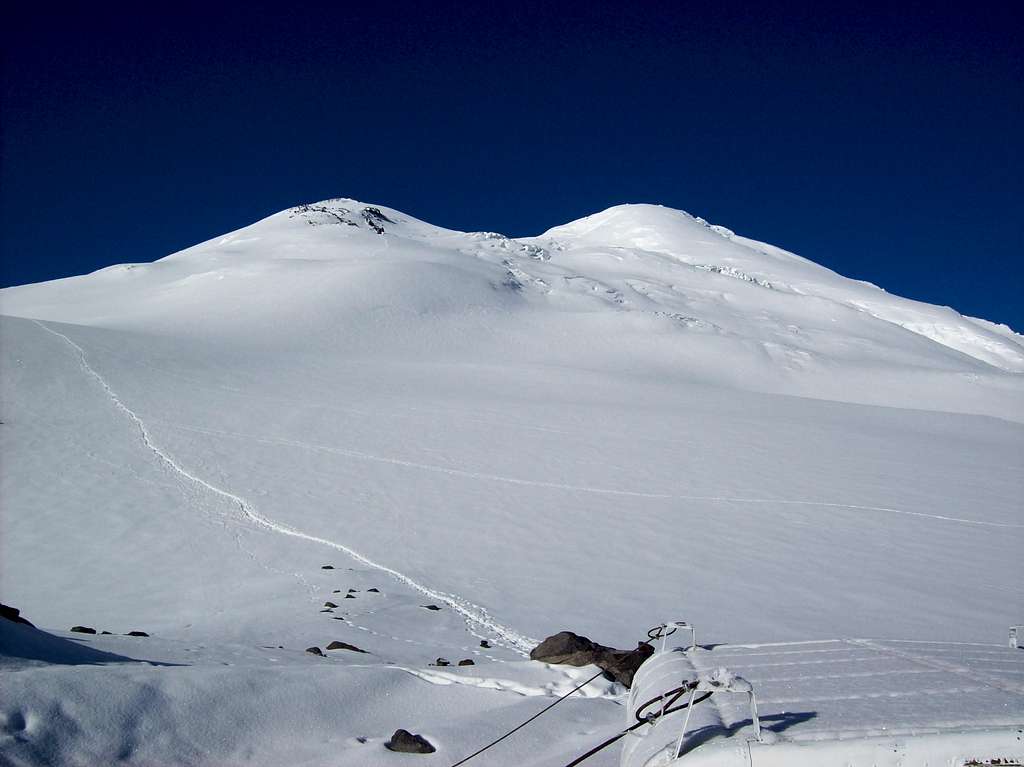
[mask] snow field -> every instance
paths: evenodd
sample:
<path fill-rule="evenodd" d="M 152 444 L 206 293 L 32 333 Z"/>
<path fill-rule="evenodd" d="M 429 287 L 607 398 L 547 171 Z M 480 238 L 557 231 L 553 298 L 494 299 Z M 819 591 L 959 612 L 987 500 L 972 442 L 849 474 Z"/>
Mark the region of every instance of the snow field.
<path fill-rule="evenodd" d="M 1020 621 L 1024 421 L 1021 337 L 1004 328 L 889 295 L 795 256 L 657 206 L 623 206 L 527 240 L 443 230 L 382 206 L 384 235 L 362 224 L 361 203 L 343 200 L 281 214 L 156 262 L 0 292 L 0 496 L 3 500 L 0 582 L 3 600 L 60 638 L 129 660 L 32 662 L 0 642 L 0 756 L 17 764 L 387 764 L 408 759 L 381 747 L 397 726 L 422 732 L 440 746 L 423 764 L 448 764 L 536 712 L 540 697 L 562 694 L 595 671 L 548 667 L 522 660 L 536 639 L 567 628 L 609 645 L 632 647 L 651 625 L 680 617 L 698 626 L 702 643 L 821 641 L 788 649 L 716 647 L 701 662 L 728 657 L 780 714 L 802 704 L 812 716 L 785 732 L 793 741 L 915 729 L 919 712 L 936 726 L 966 729 L 1023 721 L 1016 658 L 987 649 Z M 624 726 L 621 692 L 595 683 L 476 764 L 562 763 Z M 708 747 L 728 737 L 739 713 L 712 708 L 719 720 L 702 723 Z M 113 631 L 146 630 L 150 639 L 62 634 L 76 623 Z M 316 659 L 302 650 L 334 639 L 368 650 Z M 474 660 L 470 667 L 431 666 L 437 658 Z M 592 762 L 618 764 L 617 747 Z"/>

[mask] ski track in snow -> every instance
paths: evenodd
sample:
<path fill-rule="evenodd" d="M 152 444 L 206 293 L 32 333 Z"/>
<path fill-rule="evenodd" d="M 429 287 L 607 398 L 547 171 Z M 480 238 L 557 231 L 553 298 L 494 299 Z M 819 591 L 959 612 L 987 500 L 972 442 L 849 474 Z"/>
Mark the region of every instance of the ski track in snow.
<path fill-rule="evenodd" d="M 38 320 L 31 320 L 40 328 L 61 339 L 76 352 L 82 369 L 98 383 L 111 401 L 136 427 L 143 443 L 164 465 L 191 483 L 236 505 L 245 517 L 258 526 L 273 532 L 305 540 L 339 550 L 361 564 L 385 573 L 407 586 L 433 599 L 444 603 L 461 615 L 472 626 L 478 626 L 492 633 L 499 642 L 525 655 L 537 644 L 536 640 L 522 635 L 494 620 L 485 609 L 454 595 L 446 594 L 423 585 L 402 573 L 370 559 L 342 544 L 278 523 L 259 514 L 252 505 L 240 496 L 218 487 L 190 472 L 154 442 L 143 420 L 121 400 L 109 384 L 89 363 L 84 349 L 69 337 Z"/>
<path fill-rule="evenodd" d="M 806 500 L 794 500 L 717 496 L 699 496 L 648 492 L 596 487 L 510 477 L 441 466 L 370 454 L 359 451 L 282 438 L 265 437 L 228 431 L 183 425 L 166 421 L 158 421 L 172 428 L 196 433 L 240 439 L 262 444 L 287 446 L 334 454 L 357 459 L 400 466 L 473 479 L 519 485 L 596 494 L 652 499 L 679 500 L 710 502 L 809 506 L 889 513 L 971 525 L 1001 528 L 1024 528 L 1024 524 L 992 522 L 947 516 L 887 507 Z"/>

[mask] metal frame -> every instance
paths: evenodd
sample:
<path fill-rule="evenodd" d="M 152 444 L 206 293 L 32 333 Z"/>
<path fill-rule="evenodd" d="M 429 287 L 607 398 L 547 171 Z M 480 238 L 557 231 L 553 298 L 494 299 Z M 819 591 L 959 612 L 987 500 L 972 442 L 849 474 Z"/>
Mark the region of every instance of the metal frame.
<path fill-rule="evenodd" d="M 749 696 L 754 733 L 757 741 L 762 742 L 762 733 L 758 714 L 755 694 L 750 683 L 735 676 L 734 679 L 742 682 L 746 689 L 732 689 L 728 686 L 724 686 L 716 681 L 707 679 L 700 679 L 691 692 L 687 708 L 687 713 L 682 729 L 676 743 L 673 758 L 679 758 L 687 731 L 690 719 L 694 706 L 694 701 L 698 692 L 711 692 L 715 694 L 725 692 L 736 694 L 745 694 Z"/>
<path fill-rule="evenodd" d="M 696 643 L 695 628 L 684 621 L 673 621 L 660 624 L 648 630 L 648 637 L 653 640 L 661 639 L 661 651 L 665 651 L 666 647 L 667 637 L 675 633 L 679 630 L 690 631 L 690 643 L 686 649 L 696 647 Z"/>

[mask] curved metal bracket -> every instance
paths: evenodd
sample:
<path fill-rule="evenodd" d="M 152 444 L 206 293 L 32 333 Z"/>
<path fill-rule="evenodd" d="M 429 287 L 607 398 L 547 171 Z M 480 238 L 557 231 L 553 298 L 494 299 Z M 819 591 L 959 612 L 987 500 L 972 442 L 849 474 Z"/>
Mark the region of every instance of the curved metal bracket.
<path fill-rule="evenodd" d="M 660 650 L 665 652 L 666 648 L 667 637 L 681 630 L 690 632 L 690 644 L 684 649 L 689 649 L 696 646 L 695 628 L 684 621 L 670 621 L 651 628 L 648 632 L 648 637 L 653 640 L 661 639 L 661 645 Z"/>
<path fill-rule="evenodd" d="M 744 694 L 749 696 L 752 723 L 756 740 L 762 743 L 762 733 L 758 714 L 755 694 L 750 683 L 740 677 L 733 676 L 721 669 L 714 676 L 700 679 L 691 692 L 687 709 L 687 713 L 682 730 L 677 740 L 674 752 L 674 758 L 680 757 L 693 708 L 694 700 L 698 692 L 702 692 Z"/>

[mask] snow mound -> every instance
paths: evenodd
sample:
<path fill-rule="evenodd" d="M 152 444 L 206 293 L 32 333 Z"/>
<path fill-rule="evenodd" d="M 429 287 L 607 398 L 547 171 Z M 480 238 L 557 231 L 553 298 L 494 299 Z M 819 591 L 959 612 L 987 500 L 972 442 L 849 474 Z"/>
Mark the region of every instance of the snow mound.
<path fill-rule="evenodd" d="M 600 212 L 548 230 L 540 237 L 579 243 L 589 243 L 606 246 L 675 253 L 681 243 L 690 243 L 706 237 L 711 242 L 718 238 L 727 239 L 732 233 L 722 227 L 711 226 L 705 221 L 682 211 L 651 204 L 625 204 L 612 207 Z"/>

